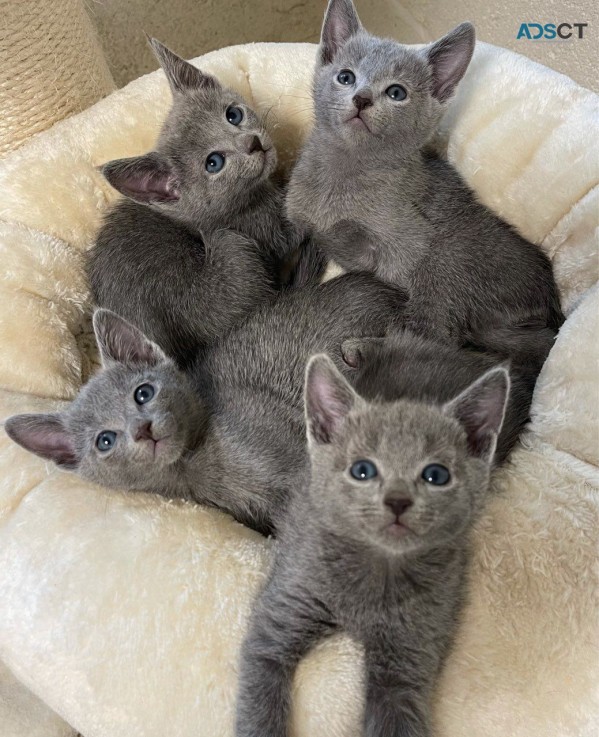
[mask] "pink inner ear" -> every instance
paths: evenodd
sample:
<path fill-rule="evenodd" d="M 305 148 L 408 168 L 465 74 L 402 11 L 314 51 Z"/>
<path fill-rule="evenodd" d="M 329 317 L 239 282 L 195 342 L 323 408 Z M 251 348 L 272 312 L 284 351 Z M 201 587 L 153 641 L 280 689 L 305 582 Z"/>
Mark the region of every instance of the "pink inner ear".
<path fill-rule="evenodd" d="M 109 360 L 129 366 L 154 366 L 167 359 L 165 355 L 158 345 L 147 338 L 139 329 L 111 311 L 99 309 L 94 316 L 94 327 L 98 344 L 104 361 Z"/>
<path fill-rule="evenodd" d="M 466 411 L 460 414 L 459 418 L 466 432 L 468 445 L 471 452 L 477 456 L 482 456 L 486 454 L 493 440 L 496 428 L 481 408 L 478 412 L 474 411 L 470 412 Z"/>
<path fill-rule="evenodd" d="M 65 431 L 58 431 L 54 432 L 50 431 L 46 435 L 44 439 L 48 453 L 57 464 L 62 465 L 76 465 L 76 457 L 73 445 L 70 440 Z"/>
<path fill-rule="evenodd" d="M 13 440 L 29 451 L 54 462 L 61 466 L 74 467 L 78 464 L 77 454 L 71 437 L 58 417 L 53 415 L 21 415 L 9 419 L 6 424 L 7 433 Z"/>
<path fill-rule="evenodd" d="M 328 362 L 320 364 L 315 362 L 309 371 L 306 390 L 307 415 L 313 437 L 319 443 L 329 443 L 333 435 L 339 428 L 354 405 L 354 396 L 353 392 L 343 377 L 337 371 L 331 363 L 329 367 Z"/>
<path fill-rule="evenodd" d="M 180 196 L 173 173 L 167 163 L 160 158 L 157 153 L 151 153 L 144 156 L 127 159 L 117 160 L 107 163 L 102 169 L 104 175 L 113 187 L 126 196 L 136 201 L 146 204 L 154 202 L 166 202 L 178 200 Z"/>
<path fill-rule="evenodd" d="M 354 6 L 350 0 L 335 0 L 329 4 L 322 31 L 321 44 L 321 55 L 323 63 L 330 63 L 339 49 L 354 35 L 360 30 L 361 25 Z"/>
<path fill-rule="evenodd" d="M 509 377 L 506 371 L 501 369 L 493 369 L 469 387 L 460 395 L 445 406 L 462 425 L 466 433 L 469 449 L 475 455 L 481 457 L 487 456 L 501 430 L 507 398 L 509 393 Z"/>
<path fill-rule="evenodd" d="M 123 181 L 120 189 L 125 194 L 134 198 L 139 197 L 152 201 L 173 201 L 179 199 L 179 194 L 173 185 L 171 177 L 167 174 L 146 171 L 138 173 Z"/>
<path fill-rule="evenodd" d="M 452 94 L 454 88 L 462 76 L 460 60 L 448 54 L 439 59 L 435 65 L 435 72 L 434 72 L 436 96 L 442 100 Z"/>
<path fill-rule="evenodd" d="M 474 30 L 467 24 L 463 24 L 437 42 L 428 51 L 428 58 L 433 70 L 433 93 L 442 103 L 452 96 L 457 85 L 465 74 L 471 59 L 474 47 Z"/>

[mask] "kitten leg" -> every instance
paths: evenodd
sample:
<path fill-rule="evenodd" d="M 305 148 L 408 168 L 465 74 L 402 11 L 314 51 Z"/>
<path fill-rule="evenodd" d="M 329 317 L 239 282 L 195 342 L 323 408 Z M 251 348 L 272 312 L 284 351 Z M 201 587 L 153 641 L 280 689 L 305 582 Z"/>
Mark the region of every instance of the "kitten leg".
<path fill-rule="evenodd" d="M 542 320 L 524 319 L 519 322 L 509 319 L 508 315 L 500 315 L 492 314 L 485 322 L 479 321 L 479 326 L 471 328 L 469 337 L 471 342 L 477 349 L 487 351 L 509 360 L 512 368 L 529 377 L 534 382 L 555 342 L 557 332 L 544 324 Z"/>
<path fill-rule="evenodd" d="M 213 311 L 218 307 L 223 313 L 222 320 L 227 320 L 230 312 L 236 310 L 245 318 L 248 312 L 274 296 L 273 286 L 261 260 L 256 242 L 240 233 L 229 229 L 222 229 L 211 233 L 205 237 L 206 256 L 201 275 L 202 279 L 196 296 L 202 298 L 202 307 Z M 222 336 L 222 329 L 217 334 Z"/>
<path fill-rule="evenodd" d="M 376 272 L 376 250 L 373 245 L 372 235 L 363 226 L 356 222 L 348 220 L 341 220 L 317 236 L 318 243 L 324 253 L 342 268 L 347 271 L 364 271 L 372 273 Z"/>
<path fill-rule="evenodd" d="M 431 733 L 428 720 L 420 710 L 417 704 L 411 702 L 403 689 L 383 688 L 368 684 L 364 737 L 430 737 Z M 401 700 L 402 706 L 397 705 Z"/>
<path fill-rule="evenodd" d="M 464 324 L 465 318 L 458 313 L 460 302 L 453 299 L 447 288 L 438 277 L 437 273 L 432 271 L 428 273 L 418 270 L 410 277 L 409 292 L 409 298 L 404 315 L 402 328 L 431 339 L 460 346 L 466 341 Z"/>
<path fill-rule="evenodd" d="M 428 680 L 422 676 L 419 665 L 408 663 L 387 644 L 385 647 L 372 651 L 367 648 L 366 657 L 366 698 L 364 720 L 364 737 L 430 737 L 431 733 L 428 698 Z M 395 662 L 389 663 L 391 657 Z"/>
<path fill-rule="evenodd" d="M 291 700 L 291 686 L 296 665 L 313 644 L 331 631 L 330 619 L 324 607 L 313 600 L 308 591 L 302 588 L 292 588 L 286 583 L 287 573 L 278 577 L 274 576 L 256 603 L 247 636 L 242 649 L 238 699 L 236 737 L 288 737 Z"/>
<path fill-rule="evenodd" d="M 231 229 L 220 229 L 204 236 L 205 258 L 197 269 L 193 263 L 187 264 L 186 283 L 175 282 L 181 291 L 181 298 L 186 308 L 180 311 L 186 318 L 184 323 L 180 314 L 171 315 L 178 353 L 186 358 L 180 362 L 181 369 L 188 369 L 196 358 L 207 346 L 224 335 L 264 303 L 273 300 L 276 294 L 272 281 L 259 254 L 257 242 Z M 201 327 L 201 342 L 197 339 Z M 162 310 L 156 309 L 159 316 Z"/>
<path fill-rule="evenodd" d="M 288 264 L 288 274 L 284 274 L 283 283 L 292 288 L 297 288 L 320 282 L 325 271 L 327 264 L 325 256 L 314 240 L 308 237 L 302 241 L 294 253 L 293 262 Z"/>

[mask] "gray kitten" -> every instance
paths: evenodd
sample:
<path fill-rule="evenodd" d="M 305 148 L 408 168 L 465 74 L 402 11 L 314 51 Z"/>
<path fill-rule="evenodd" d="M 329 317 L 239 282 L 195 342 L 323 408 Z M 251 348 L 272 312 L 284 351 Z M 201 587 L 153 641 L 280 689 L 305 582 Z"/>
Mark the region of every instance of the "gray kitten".
<path fill-rule="evenodd" d="M 408 398 L 392 403 L 370 403 L 355 392 L 325 355 L 312 358 L 306 373 L 305 400 L 312 482 L 293 498 L 277 541 L 275 561 L 267 583 L 256 603 L 242 652 L 236 737 L 287 737 L 293 673 L 299 661 L 319 639 L 341 629 L 364 646 L 366 667 L 364 737 L 429 737 L 431 694 L 452 641 L 464 595 L 464 576 L 469 553 L 469 533 L 487 495 L 492 462 L 509 392 L 509 375 L 504 368 L 493 368 L 448 402 L 436 403 Z"/>
<path fill-rule="evenodd" d="M 109 183 L 126 196 L 107 215 L 88 260 L 88 274 L 96 304 L 116 311 L 141 328 L 182 366 L 188 365 L 199 348 L 224 334 L 260 304 L 272 297 L 274 289 L 278 288 L 299 241 L 283 215 L 283 189 L 275 180 L 276 152 L 271 139 L 257 115 L 237 93 L 222 86 L 216 78 L 187 63 L 153 38 L 150 42 L 170 83 L 174 102 L 162 129 L 155 150 L 142 156 L 112 161 L 101 168 Z"/>
<path fill-rule="evenodd" d="M 563 320 L 558 292 L 547 256 L 478 201 L 453 167 L 426 149 L 445 108 L 469 64 L 475 42 L 474 28 L 466 22 L 428 48 L 417 50 L 370 35 L 363 29 L 351 0 L 330 0 L 324 22 L 314 78 L 315 125 L 293 172 L 286 201 L 289 218 L 306 232 L 314 234 L 325 254 L 347 270 L 366 270 L 410 290 L 409 328 L 442 340 L 474 344 L 509 354 L 526 350 L 531 330 L 539 329 L 544 340 L 534 339 L 529 358 L 536 365 L 541 365 Z M 504 327 L 515 328 L 507 334 L 511 342 L 504 346 Z"/>
<path fill-rule="evenodd" d="M 97 310 L 93 321 L 104 367 L 82 390 L 67 410 L 59 414 L 17 415 L 6 422 L 7 435 L 25 448 L 89 480 L 108 487 L 157 492 L 167 497 L 182 498 L 224 509 L 239 521 L 264 533 L 270 532 L 290 493 L 305 477 L 306 450 L 303 424 L 302 391 L 304 368 L 309 356 L 318 350 L 331 353 L 342 367 L 341 344 L 352 336 L 382 335 L 407 298 L 402 293 L 368 275 L 354 274 L 283 294 L 276 302 L 264 306 L 219 342 L 208 348 L 199 362 L 185 375 L 155 342 L 132 325 L 108 310 Z"/>

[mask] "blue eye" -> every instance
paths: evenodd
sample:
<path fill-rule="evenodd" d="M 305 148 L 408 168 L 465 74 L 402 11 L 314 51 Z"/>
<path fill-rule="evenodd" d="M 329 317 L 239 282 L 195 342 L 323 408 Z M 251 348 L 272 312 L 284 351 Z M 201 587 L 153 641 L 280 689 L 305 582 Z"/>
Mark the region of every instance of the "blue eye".
<path fill-rule="evenodd" d="M 217 152 L 213 152 L 207 157 L 205 165 L 206 170 L 210 173 L 216 173 L 220 172 L 223 168 L 225 164 L 225 156 Z"/>
<path fill-rule="evenodd" d="M 356 462 L 351 466 L 350 471 L 351 476 L 357 480 L 362 481 L 373 479 L 378 475 L 378 471 L 376 465 L 372 462 L 368 460 L 361 460 Z"/>
<path fill-rule="evenodd" d="M 150 401 L 154 397 L 155 393 L 154 387 L 150 384 L 146 383 L 141 385 L 135 390 L 134 395 L 134 400 L 138 405 L 142 405 Z"/>
<path fill-rule="evenodd" d="M 114 446 L 116 442 L 117 436 L 115 432 L 111 431 L 102 431 L 97 437 L 96 442 L 96 446 L 100 452 L 105 452 L 111 450 Z"/>
<path fill-rule="evenodd" d="M 387 88 L 386 93 L 393 101 L 401 101 L 407 98 L 407 91 L 403 86 L 395 84 Z"/>
<path fill-rule="evenodd" d="M 226 111 L 226 118 L 229 123 L 234 126 L 238 126 L 243 120 L 244 116 L 243 111 L 238 107 L 234 106 L 230 106 Z"/>
<path fill-rule="evenodd" d="M 444 466 L 440 464 L 430 464 L 423 469 L 421 476 L 429 484 L 441 486 L 447 484 L 451 477 L 449 470 Z"/>
<path fill-rule="evenodd" d="M 353 85 L 356 80 L 354 73 L 350 70 L 345 69 L 339 72 L 337 76 L 337 80 L 340 84 L 345 85 Z"/>

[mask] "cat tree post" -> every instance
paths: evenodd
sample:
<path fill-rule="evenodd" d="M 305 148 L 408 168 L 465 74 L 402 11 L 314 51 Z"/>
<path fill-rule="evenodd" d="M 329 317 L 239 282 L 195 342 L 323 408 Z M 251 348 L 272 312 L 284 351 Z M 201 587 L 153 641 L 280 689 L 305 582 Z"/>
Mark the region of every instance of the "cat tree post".
<path fill-rule="evenodd" d="M 94 29 L 81 0 L 0 0 L 0 111 L 0 157 L 17 148 L 31 136 L 48 128 L 56 122 L 88 107 L 116 88 Z"/>

